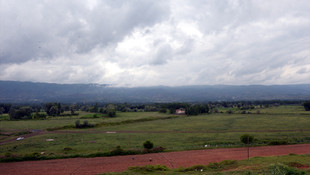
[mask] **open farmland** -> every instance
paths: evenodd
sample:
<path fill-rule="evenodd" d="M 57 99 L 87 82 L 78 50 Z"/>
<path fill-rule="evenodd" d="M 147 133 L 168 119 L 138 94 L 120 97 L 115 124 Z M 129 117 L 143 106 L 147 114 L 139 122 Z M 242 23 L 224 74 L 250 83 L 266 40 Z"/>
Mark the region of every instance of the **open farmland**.
<path fill-rule="evenodd" d="M 41 153 L 46 156 L 51 158 L 76 156 L 82 156 L 110 151 L 118 146 L 126 150 L 134 150 L 143 148 L 142 144 L 147 140 L 153 141 L 154 145 L 164 147 L 168 151 L 199 149 L 204 149 L 207 144 L 208 148 L 225 147 L 239 147 L 244 145 L 240 141 L 240 136 L 246 133 L 253 135 L 255 138 L 253 145 L 266 145 L 276 141 L 280 141 L 285 144 L 310 143 L 310 113 L 303 111 L 301 106 L 281 106 L 269 108 L 261 109 L 261 113 L 244 114 L 236 113 L 231 114 L 221 113 L 192 116 L 164 114 L 156 112 L 118 112 L 117 117 L 111 118 L 102 118 L 101 114 L 97 114 L 101 118 L 93 118 L 93 113 L 82 113 L 78 116 L 61 118 L 59 117 L 51 117 L 45 120 L 30 120 L 8 121 L 2 120 L 0 124 L 1 128 L 1 146 L 0 155 L 4 156 L 8 154 L 13 155 L 26 155 L 30 153 Z M 66 129 L 62 129 L 62 127 L 69 126 L 74 126 L 76 119 L 85 120 L 92 124 L 103 124 L 96 127 L 87 129 L 75 129 L 73 127 Z M 16 141 L 17 135 L 21 135 L 25 132 L 33 132 L 34 129 L 36 134 L 31 135 L 20 141 Z M 49 131 L 45 129 L 50 128 L 61 128 L 55 130 Z M 54 141 L 45 141 L 48 139 L 54 139 Z M 5 135 L 5 133 L 11 133 L 11 135 Z"/>

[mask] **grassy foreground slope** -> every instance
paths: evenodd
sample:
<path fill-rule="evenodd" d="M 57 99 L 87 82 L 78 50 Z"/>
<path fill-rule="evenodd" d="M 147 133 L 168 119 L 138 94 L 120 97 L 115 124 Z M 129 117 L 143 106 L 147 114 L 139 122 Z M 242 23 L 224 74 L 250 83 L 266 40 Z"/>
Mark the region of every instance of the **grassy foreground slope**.
<path fill-rule="evenodd" d="M 165 166 L 161 165 L 149 165 L 145 166 L 131 167 L 126 171 L 119 173 L 105 173 L 101 175 L 131 175 L 150 174 L 173 175 L 182 174 L 186 175 L 190 174 L 194 175 L 199 174 L 225 174 L 239 175 L 250 174 L 271 174 L 275 175 L 292 174 L 296 175 L 300 174 L 310 174 L 310 155 L 297 155 L 291 154 L 286 156 L 260 157 L 255 157 L 248 160 L 237 161 L 233 160 L 228 160 L 220 162 L 214 163 L 210 163 L 207 165 L 197 165 L 190 167 L 183 168 L 181 167 L 174 169 L 170 169 Z"/>

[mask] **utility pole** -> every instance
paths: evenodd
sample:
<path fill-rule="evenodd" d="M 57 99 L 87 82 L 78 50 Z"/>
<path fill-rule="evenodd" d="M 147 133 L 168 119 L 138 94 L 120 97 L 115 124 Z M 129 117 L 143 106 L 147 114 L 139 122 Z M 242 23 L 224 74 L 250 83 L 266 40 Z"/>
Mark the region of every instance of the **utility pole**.
<path fill-rule="evenodd" d="M 247 141 L 248 145 L 247 143 L 248 147 L 247 152 L 248 154 L 248 161 L 249 159 L 249 153 L 250 155 L 249 150 L 249 138 L 248 136 Z"/>

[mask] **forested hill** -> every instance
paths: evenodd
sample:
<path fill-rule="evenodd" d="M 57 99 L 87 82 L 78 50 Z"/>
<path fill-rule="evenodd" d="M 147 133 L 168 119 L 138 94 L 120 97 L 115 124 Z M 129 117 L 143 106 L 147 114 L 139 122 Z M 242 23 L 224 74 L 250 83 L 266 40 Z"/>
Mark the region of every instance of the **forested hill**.
<path fill-rule="evenodd" d="M 185 86 L 171 87 L 164 86 L 148 87 L 137 87 L 133 88 L 119 87 L 112 87 L 107 85 L 89 84 L 61 84 L 41 83 L 6 81 L 0 81 L 0 102 L 18 103 L 41 102 L 66 102 L 70 103 L 75 102 L 105 102 L 118 103 L 129 102 L 133 103 L 148 102 L 195 102 L 218 101 L 259 100 L 310 100 L 310 84 L 294 85 L 276 85 L 270 86 L 256 85 L 242 86 L 220 85 Z"/>

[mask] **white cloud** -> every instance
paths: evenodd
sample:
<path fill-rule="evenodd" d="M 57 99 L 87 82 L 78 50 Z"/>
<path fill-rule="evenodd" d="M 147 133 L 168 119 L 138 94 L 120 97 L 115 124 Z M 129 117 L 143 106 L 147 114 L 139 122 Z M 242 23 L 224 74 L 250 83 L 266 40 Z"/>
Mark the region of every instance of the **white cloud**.
<path fill-rule="evenodd" d="M 129 86 L 173 85 L 216 84 L 277 84 L 310 83 L 310 4 L 308 0 L 294 1 L 249 1 L 235 0 L 219 1 L 215 0 L 207 1 L 179 1 L 174 0 L 168 1 L 102 1 L 92 0 L 84 1 L 80 0 L 70 1 L 10 1 L 0 0 L 0 20 L 4 27 L 0 27 L 0 80 L 38 81 L 45 82 L 70 83 L 99 83 Z"/>

